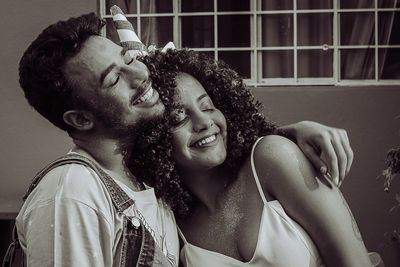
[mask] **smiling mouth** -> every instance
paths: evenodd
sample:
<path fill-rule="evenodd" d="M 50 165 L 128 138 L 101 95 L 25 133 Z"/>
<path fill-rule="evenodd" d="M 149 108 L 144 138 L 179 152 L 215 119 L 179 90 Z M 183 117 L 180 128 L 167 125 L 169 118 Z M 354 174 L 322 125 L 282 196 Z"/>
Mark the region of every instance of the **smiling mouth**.
<path fill-rule="evenodd" d="M 192 145 L 191 143 L 191 147 L 197 147 L 199 148 L 204 147 L 214 142 L 217 138 L 217 132 L 216 134 L 210 135 L 201 139 L 200 140 L 195 142 Z"/>
<path fill-rule="evenodd" d="M 133 103 L 135 105 L 140 104 L 147 101 L 152 98 L 152 97 L 154 93 L 154 89 L 150 86 L 150 88 L 146 91 L 145 91 L 144 95 L 143 95 L 137 100 Z"/>
<path fill-rule="evenodd" d="M 137 105 L 145 102 L 152 98 L 154 94 L 154 90 L 152 87 L 152 83 L 150 79 L 149 80 L 145 82 L 143 86 L 140 87 L 144 88 L 140 94 L 133 99 L 132 104 L 133 105 Z"/>

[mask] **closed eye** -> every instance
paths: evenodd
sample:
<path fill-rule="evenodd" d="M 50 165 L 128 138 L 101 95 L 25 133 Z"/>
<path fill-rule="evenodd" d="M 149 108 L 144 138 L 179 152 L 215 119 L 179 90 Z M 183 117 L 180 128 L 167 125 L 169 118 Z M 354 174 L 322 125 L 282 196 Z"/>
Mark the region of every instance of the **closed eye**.
<path fill-rule="evenodd" d="M 129 62 L 125 64 L 129 65 L 136 60 L 133 58 L 131 58 Z"/>
<path fill-rule="evenodd" d="M 132 63 L 136 60 L 136 58 L 131 56 L 128 50 L 125 50 L 124 58 L 125 62 L 125 64 L 130 65 Z"/>
<path fill-rule="evenodd" d="M 214 111 L 215 109 L 215 108 L 212 102 L 211 103 L 211 99 L 210 101 L 206 101 L 202 103 L 200 107 L 202 111 Z"/>
<path fill-rule="evenodd" d="M 119 83 L 120 76 L 118 75 L 116 79 L 111 85 L 110 87 L 115 87 L 113 86 L 117 85 L 118 81 Z"/>
<path fill-rule="evenodd" d="M 173 120 L 172 118 L 171 122 L 171 126 L 175 128 L 177 128 L 184 125 L 188 120 L 188 117 L 186 117 L 182 119 L 178 121 L 179 120 Z"/>
<path fill-rule="evenodd" d="M 183 109 L 177 109 L 173 111 L 172 111 L 170 115 L 170 123 L 173 128 L 176 128 L 183 125 L 188 121 L 188 117 L 185 113 Z"/>

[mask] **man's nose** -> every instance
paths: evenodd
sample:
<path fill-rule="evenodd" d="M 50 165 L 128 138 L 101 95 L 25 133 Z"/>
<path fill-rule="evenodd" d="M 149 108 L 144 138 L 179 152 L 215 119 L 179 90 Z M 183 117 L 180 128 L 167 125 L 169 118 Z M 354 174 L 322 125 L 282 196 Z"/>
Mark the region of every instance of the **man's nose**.
<path fill-rule="evenodd" d="M 145 82 L 149 79 L 149 72 L 147 67 L 141 62 L 137 60 L 134 62 L 132 62 L 132 64 L 128 66 L 126 71 L 129 84 L 130 84 L 131 88 L 135 89 Z"/>

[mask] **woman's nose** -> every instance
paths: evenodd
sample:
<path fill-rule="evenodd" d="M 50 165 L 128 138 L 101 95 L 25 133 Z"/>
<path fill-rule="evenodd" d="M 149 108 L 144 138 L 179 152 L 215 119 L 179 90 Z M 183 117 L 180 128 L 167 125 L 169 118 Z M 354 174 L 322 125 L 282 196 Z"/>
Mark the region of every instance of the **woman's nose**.
<path fill-rule="evenodd" d="M 193 130 L 196 132 L 201 132 L 201 131 L 209 129 L 213 124 L 213 121 L 211 117 L 206 114 L 202 113 L 204 112 L 200 112 L 197 114 L 192 115 Z"/>

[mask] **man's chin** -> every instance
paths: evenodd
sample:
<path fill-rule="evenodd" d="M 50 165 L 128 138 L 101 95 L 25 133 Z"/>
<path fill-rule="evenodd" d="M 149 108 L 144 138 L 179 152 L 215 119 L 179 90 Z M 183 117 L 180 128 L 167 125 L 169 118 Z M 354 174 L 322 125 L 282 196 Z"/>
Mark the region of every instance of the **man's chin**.
<path fill-rule="evenodd" d="M 118 137 L 120 149 L 124 152 L 125 156 L 132 149 L 139 146 L 143 143 L 150 143 L 157 140 L 160 135 L 156 134 L 160 132 L 158 128 L 162 127 L 164 119 L 163 119 L 162 113 L 159 115 L 148 118 L 142 118 L 133 125 L 127 126 L 126 128 L 118 130 L 119 134 Z M 146 139 L 146 142 L 143 140 Z"/>
<path fill-rule="evenodd" d="M 161 101 L 160 102 L 160 98 L 158 101 L 152 108 L 149 115 L 145 120 L 150 120 L 157 119 L 161 118 L 165 111 L 165 107 Z"/>

